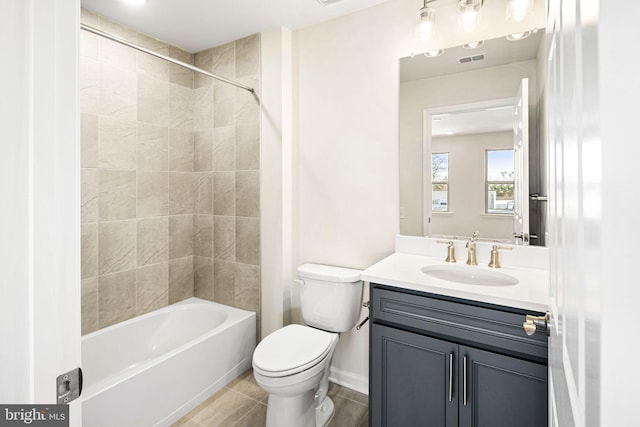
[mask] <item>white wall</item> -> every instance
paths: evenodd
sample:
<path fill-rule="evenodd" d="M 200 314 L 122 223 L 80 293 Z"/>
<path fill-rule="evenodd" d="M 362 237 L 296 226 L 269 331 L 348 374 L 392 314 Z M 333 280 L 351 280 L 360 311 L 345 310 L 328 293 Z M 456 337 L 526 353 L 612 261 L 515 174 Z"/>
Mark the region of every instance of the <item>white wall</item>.
<path fill-rule="evenodd" d="M 537 15 L 521 24 L 505 22 L 505 0 L 484 3 L 482 23 L 473 35 L 443 29 L 453 28 L 457 14 L 454 2 L 437 6 L 441 21 L 439 34 L 430 44 L 422 45 L 414 40 L 415 17 L 422 1 L 392 0 L 366 10 L 294 32 L 294 112 L 294 148 L 297 152 L 297 184 L 294 190 L 297 215 L 294 239 L 299 249 L 293 258 L 298 262 L 317 262 L 364 269 L 394 251 L 394 237 L 399 231 L 398 140 L 399 58 L 439 47 L 457 46 L 477 38 L 489 39 L 537 26 L 542 28 L 544 21 L 544 0 L 536 0 Z M 333 364 L 334 378 L 366 392 L 368 377 L 368 329 L 343 334 L 335 354 Z M 292 288 L 292 309 L 296 306 L 297 288 Z"/>
<path fill-rule="evenodd" d="M 479 230 L 481 238 L 512 239 L 513 225 L 513 217 L 502 215 L 489 215 L 485 213 L 486 206 L 485 199 L 485 164 L 486 150 L 507 149 L 513 149 L 513 132 L 493 133 L 445 136 L 432 138 L 432 153 L 449 153 L 449 212 L 443 213 L 432 212 L 431 230 L 433 235 L 462 236 L 468 236 L 475 230 Z M 422 175 L 415 181 L 420 184 Z"/>
<path fill-rule="evenodd" d="M 529 93 L 536 94 L 536 59 L 499 66 L 401 83 L 400 91 L 400 206 L 404 208 L 405 218 L 400 221 L 400 234 L 423 236 L 423 192 L 422 188 L 423 138 L 423 113 L 424 109 L 516 97 L 522 78 L 527 77 L 529 81 Z M 529 96 L 530 129 L 534 130 L 537 107 L 537 96 Z M 469 230 L 462 235 L 471 235 Z M 536 139 L 532 136 L 531 141 Z"/>

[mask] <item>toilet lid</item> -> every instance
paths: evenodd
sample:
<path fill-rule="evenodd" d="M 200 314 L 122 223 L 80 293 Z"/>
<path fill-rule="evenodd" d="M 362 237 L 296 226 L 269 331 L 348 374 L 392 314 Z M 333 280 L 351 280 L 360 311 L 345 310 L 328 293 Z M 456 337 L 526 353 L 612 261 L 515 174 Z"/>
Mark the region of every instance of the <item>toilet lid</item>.
<path fill-rule="evenodd" d="M 305 326 L 294 324 L 280 329 L 269 335 L 258 344 L 254 353 L 253 360 L 253 366 L 266 374 L 292 375 L 314 365 L 316 361 L 323 358 L 329 353 L 333 339 L 337 334 L 331 333 Z"/>

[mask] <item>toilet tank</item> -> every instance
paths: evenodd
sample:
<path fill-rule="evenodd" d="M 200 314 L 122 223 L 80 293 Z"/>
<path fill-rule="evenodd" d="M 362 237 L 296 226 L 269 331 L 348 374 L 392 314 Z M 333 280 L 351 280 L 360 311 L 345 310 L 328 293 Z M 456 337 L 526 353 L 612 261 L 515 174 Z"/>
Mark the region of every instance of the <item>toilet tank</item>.
<path fill-rule="evenodd" d="M 305 324 L 327 331 L 336 332 L 344 332 L 353 328 L 358 321 L 363 288 L 360 278 L 361 270 L 317 264 L 303 264 L 298 267 L 297 272 L 300 285 L 300 298 L 302 315 Z"/>

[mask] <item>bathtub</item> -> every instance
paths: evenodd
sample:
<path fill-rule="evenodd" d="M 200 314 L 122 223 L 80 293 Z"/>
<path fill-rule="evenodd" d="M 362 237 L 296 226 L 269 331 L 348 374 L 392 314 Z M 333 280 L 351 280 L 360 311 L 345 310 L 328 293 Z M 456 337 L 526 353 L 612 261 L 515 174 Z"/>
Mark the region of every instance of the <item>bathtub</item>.
<path fill-rule="evenodd" d="M 82 394 L 82 411 L 83 427 L 124 427 L 169 426 L 250 367 L 256 340 L 256 314 L 196 298 L 191 298 L 183 301 L 92 333 L 82 337 L 82 366 L 84 377 L 84 388 Z"/>

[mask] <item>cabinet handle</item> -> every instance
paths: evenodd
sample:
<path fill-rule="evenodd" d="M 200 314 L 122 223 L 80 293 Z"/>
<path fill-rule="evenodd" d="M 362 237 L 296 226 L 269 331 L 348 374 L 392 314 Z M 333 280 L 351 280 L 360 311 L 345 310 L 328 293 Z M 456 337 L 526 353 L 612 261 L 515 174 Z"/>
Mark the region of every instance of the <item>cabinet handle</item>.
<path fill-rule="evenodd" d="M 464 406 L 468 405 L 467 404 L 467 356 L 464 356 L 463 363 L 463 398 Z"/>
<path fill-rule="evenodd" d="M 449 362 L 449 401 L 452 401 L 452 397 L 453 397 L 452 393 L 453 377 L 453 353 L 450 353 Z"/>

